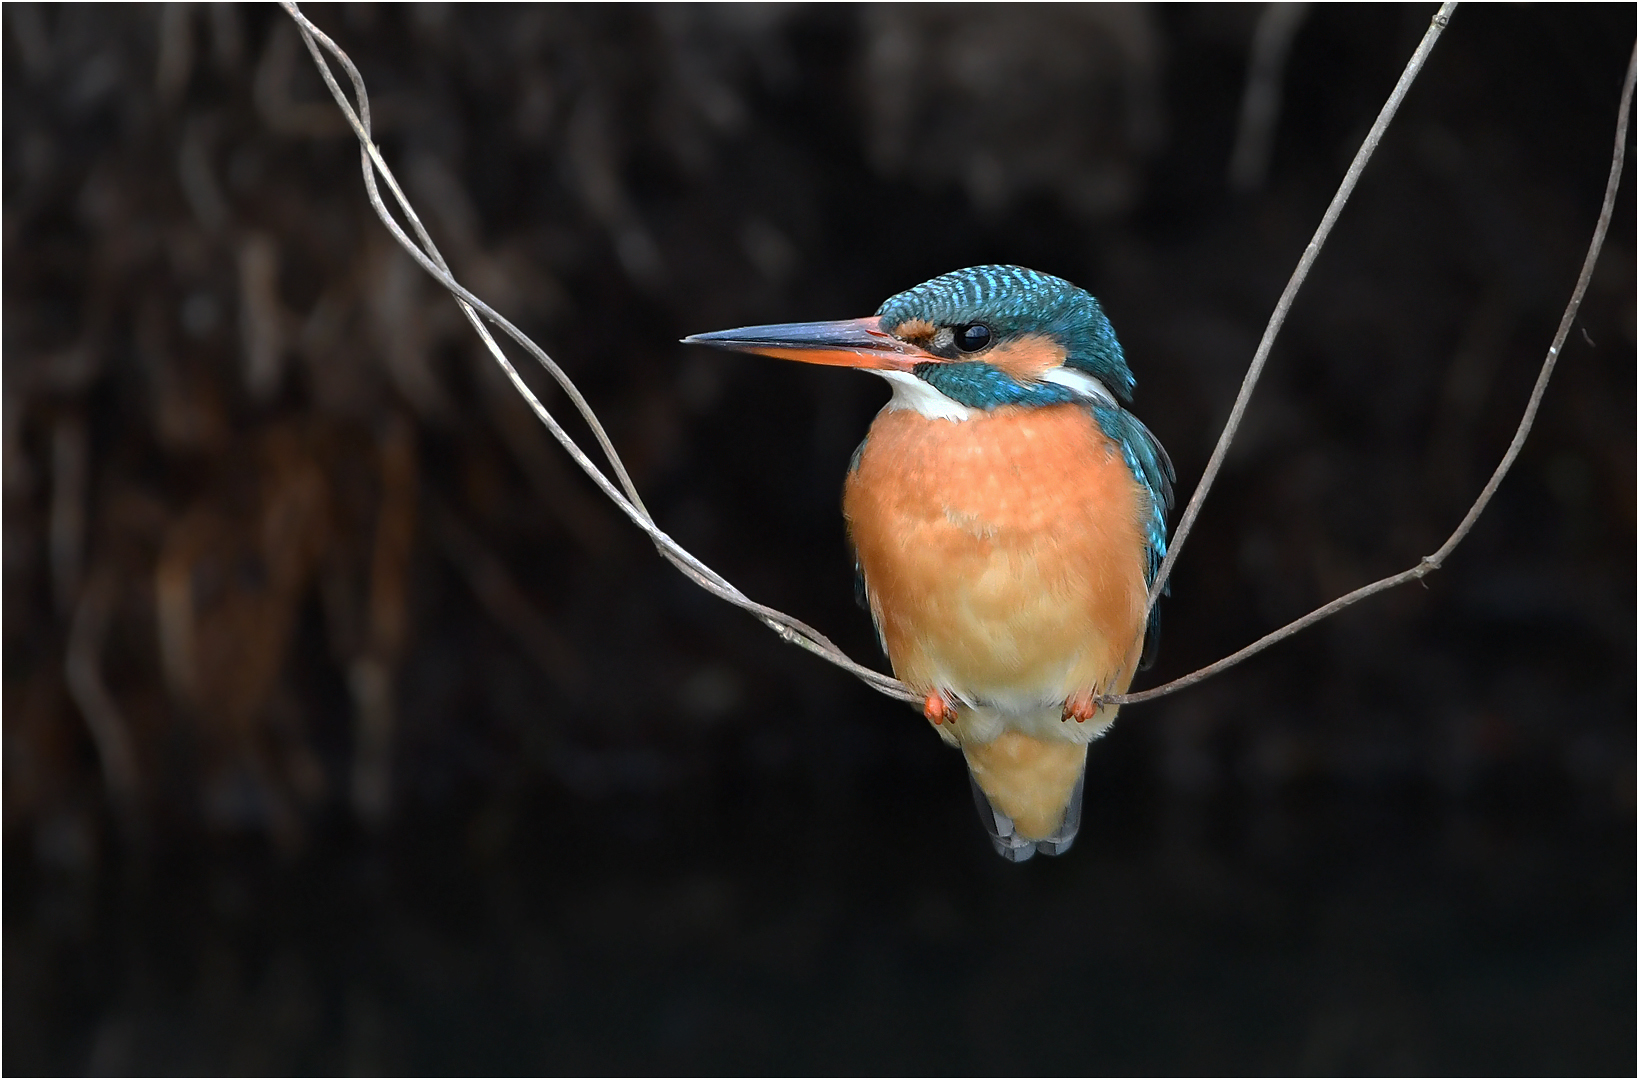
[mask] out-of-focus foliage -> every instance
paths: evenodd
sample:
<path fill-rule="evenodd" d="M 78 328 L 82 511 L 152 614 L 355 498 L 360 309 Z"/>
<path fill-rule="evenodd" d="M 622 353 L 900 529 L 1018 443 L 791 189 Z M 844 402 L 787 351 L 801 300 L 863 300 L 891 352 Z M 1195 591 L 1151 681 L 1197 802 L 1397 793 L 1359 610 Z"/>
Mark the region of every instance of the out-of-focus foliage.
<path fill-rule="evenodd" d="M 1591 1071 L 1631 1053 L 1631 1002 L 1608 991 L 1609 911 L 1631 910 L 1634 774 L 1634 219 L 1627 198 L 1535 434 L 1492 511 L 1430 586 L 1375 601 L 1198 690 L 1129 712 L 1093 754 L 1087 831 L 1062 866 L 997 884 L 961 775 L 919 721 L 682 582 L 576 472 L 488 362 L 451 302 L 393 244 L 364 201 L 355 146 L 285 16 L 272 6 L 47 7 L 4 6 L 4 760 L 8 1069 L 100 1071 L 542 1069 L 1146 1069 Z M 961 264 L 1016 261 L 1077 280 L 1105 301 L 1140 378 L 1137 408 L 1193 482 L 1279 288 L 1423 25 L 1425 9 L 1313 9 L 1294 38 L 1266 187 L 1235 199 L 1225 181 L 1256 7 L 346 6 L 310 10 L 364 71 L 383 148 L 460 278 L 548 346 L 600 411 L 661 525 L 750 593 L 821 626 L 861 659 L 878 656 L 853 594 L 837 499 L 843 467 L 885 393 L 869 380 L 681 349 L 681 334 L 755 322 L 863 315 L 890 293 Z M 1570 287 L 1598 205 L 1632 9 L 1471 8 L 1454 20 L 1300 301 L 1226 473 L 1175 577 L 1158 679 L 1190 669 L 1438 545 L 1500 456 Z M 1504 946 L 1478 939 L 1436 990 L 1414 975 L 1451 925 L 1431 916 L 1400 935 L 1370 921 L 1336 846 L 1358 843 L 1392 913 L 1497 880 L 1496 926 L 1544 926 L 1543 912 L 1588 912 L 1589 950 L 1495 1000 L 1463 989 Z M 1335 927 L 1252 996 L 1297 1026 L 1265 1039 L 1233 1018 L 1246 971 L 1215 951 L 1234 933 L 1303 936 L 1293 925 Z M 449 1059 L 416 1020 L 469 984 L 523 1012 L 492 1045 L 460 1021 Z M 1096 971 L 1161 972 L 1137 1036 Z M 420 906 L 469 878 L 478 882 L 445 923 Z M 1084 994 L 1107 1021 L 1036 1023 Z M 615 1035 L 596 1034 L 650 992 L 664 999 Z M 1026 923 L 1045 943 L 1028 961 L 1006 945 Z M 1369 957 L 1337 943 L 1381 935 L 1395 944 Z M 1520 886 L 1525 851 L 1554 885 Z M 1176 1051 L 1175 1012 L 1205 1049 Z M 803 1042 L 811 1015 L 842 1036 Z M 1392 803 L 1389 825 L 1347 825 Z"/>

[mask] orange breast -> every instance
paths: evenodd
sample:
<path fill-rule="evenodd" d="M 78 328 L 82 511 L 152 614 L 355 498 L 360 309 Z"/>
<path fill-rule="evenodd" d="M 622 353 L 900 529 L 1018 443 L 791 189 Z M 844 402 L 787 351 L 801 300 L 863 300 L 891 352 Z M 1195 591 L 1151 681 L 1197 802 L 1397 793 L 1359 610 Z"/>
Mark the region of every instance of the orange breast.
<path fill-rule="evenodd" d="M 1021 709 L 1064 698 L 1077 691 L 1122 689 L 1130 680 L 1141 651 L 1144 598 L 1144 522 L 1149 511 L 1148 496 L 1129 471 L 1118 448 L 1081 406 L 1067 405 L 1033 409 L 1010 407 L 964 421 L 934 420 L 911 410 L 883 411 L 874 423 L 858 464 L 845 485 L 844 510 L 887 651 L 896 674 L 920 693 L 947 688 L 975 700 Z"/>

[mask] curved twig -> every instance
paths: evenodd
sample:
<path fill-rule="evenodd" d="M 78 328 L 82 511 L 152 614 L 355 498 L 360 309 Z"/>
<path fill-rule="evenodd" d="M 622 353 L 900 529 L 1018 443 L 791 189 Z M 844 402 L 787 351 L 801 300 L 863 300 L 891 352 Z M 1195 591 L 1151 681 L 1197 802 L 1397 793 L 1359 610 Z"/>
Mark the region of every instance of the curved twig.
<path fill-rule="evenodd" d="M 301 13 L 294 1 L 282 0 L 282 5 L 297 24 L 320 73 L 360 143 L 363 177 L 370 203 L 399 244 L 452 295 L 508 379 L 545 426 L 588 476 L 655 544 L 660 553 L 701 588 L 754 614 L 784 639 L 836 664 L 886 695 L 910 702 L 922 700 L 898 680 L 854 662 L 823 634 L 794 617 L 754 601 L 664 533 L 652 519 L 597 416 L 561 367 L 523 332 L 458 283 L 373 142 L 368 95 L 360 73 L 345 52 Z M 528 386 L 492 336 L 485 321 L 497 327 L 533 357 L 553 377 L 588 424 L 616 479 L 612 481 L 572 438 Z M 417 237 L 413 241 L 393 216 L 376 185 L 378 172 Z M 356 112 L 324 58 L 326 52 L 335 58 L 349 77 L 358 105 Z"/>
<path fill-rule="evenodd" d="M 1216 446 L 1168 544 L 1168 549 L 1150 589 L 1145 608 L 1146 618 L 1155 605 L 1225 459 L 1265 365 L 1295 299 L 1365 169 L 1458 3 L 1443 3 L 1366 136 L 1281 295 L 1253 357 Z"/>
<path fill-rule="evenodd" d="M 1604 200 L 1580 273 L 1514 435 L 1498 466 L 1455 530 L 1437 550 L 1410 569 L 1365 585 L 1320 607 L 1214 663 L 1172 681 L 1141 692 L 1103 697 L 1099 701 L 1110 704 L 1134 704 L 1160 697 L 1199 683 L 1365 598 L 1428 575 L 1441 566 L 1476 523 L 1513 464 L 1525 442 L 1566 339 L 1575 320 L 1599 256 L 1612 216 L 1624 163 L 1627 130 L 1635 84 L 1635 67 L 1639 60 L 1639 44 L 1635 45 L 1624 81 L 1618 114 L 1614 149 Z"/>
<path fill-rule="evenodd" d="M 885 695 L 911 703 L 923 700 L 900 681 L 855 662 L 820 632 L 791 616 L 752 600 L 661 530 L 645 507 L 612 442 L 586 400 L 558 364 L 530 338 L 457 281 L 373 142 L 368 96 L 361 75 L 346 53 L 301 13 L 294 0 L 280 2 L 294 20 L 324 80 L 359 141 L 364 182 L 371 206 L 398 242 L 424 270 L 449 291 L 515 389 L 574 461 L 679 571 L 709 593 L 753 613 L 783 639 L 833 663 Z M 1368 135 L 1280 299 L 1248 371 L 1220 441 L 1183 516 L 1148 600 L 1151 608 L 1173 566 L 1245 412 L 1245 407 L 1293 300 L 1363 170 L 1456 5 L 1447 2 L 1440 9 Z M 1138 703 L 1175 692 L 1219 672 L 1359 600 L 1433 571 L 1468 532 L 1518 454 L 1585 288 L 1607 228 L 1621 165 L 1623 144 L 1620 135 L 1605 204 L 1580 280 L 1513 443 L 1484 491 L 1445 546 L 1412 569 L 1350 593 L 1208 667 L 1148 691 L 1100 698 L 1102 704 Z M 615 478 L 611 479 L 572 438 L 528 386 L 493 337 L 486 322 L 500 329 L 548 372 L 587 423 Z M 376 184 L 378 172 L 416 236 L 413 241 L 391 213 Z M 326 52 L 342 65 L 359 106 L 355 112 L 325 59 Z M 1633 81 L 1631 64 L 1621 104 L 1621 130 L 1625 130 Z"/>

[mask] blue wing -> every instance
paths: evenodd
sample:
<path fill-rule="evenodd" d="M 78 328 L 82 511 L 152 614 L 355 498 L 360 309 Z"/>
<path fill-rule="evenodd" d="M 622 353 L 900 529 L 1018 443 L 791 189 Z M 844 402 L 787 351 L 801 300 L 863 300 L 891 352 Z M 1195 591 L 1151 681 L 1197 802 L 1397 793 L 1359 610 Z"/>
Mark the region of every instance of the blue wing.
<path fill-rule="evenodd" d="M 1151 507 L 1146 547 L 1146 585 L 1152 585 L 1167 551 L 1167 517 L 1173 503 L 1173 486 L 1176 476 L 1173 465 L 1163 446 L 1150 430 L 1132 414 L 1118 407 L 1101 404 L 1092 408 L 1103 432 L 1121 447 L 1127 465 L 1149 494 Z M 1159 608 L 1152 611 L 1149 619 L 1140 670 L 1150 667 L 1158 650 L 1160 623 Z M 1163 588 L 1163 596 L 1170 591 L 1170 584 Z"/>

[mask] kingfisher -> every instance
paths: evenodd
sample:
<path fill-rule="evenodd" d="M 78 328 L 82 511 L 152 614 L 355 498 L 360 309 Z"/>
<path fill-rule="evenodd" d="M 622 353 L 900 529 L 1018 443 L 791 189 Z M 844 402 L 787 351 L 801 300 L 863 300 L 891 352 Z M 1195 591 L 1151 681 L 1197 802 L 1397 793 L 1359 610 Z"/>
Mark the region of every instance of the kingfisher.
<path fill-rule="evenodd" d="M 858 589 L 896 676 L 923 699 L 923 714 L 939 736 L 964 754 L 976 805 L 996 852 L 1013 862 L 1066 852 L 1079 830 L 1088 744 L 1109 729 L 1119 707 L 1099 702 L 1100 695 L 1122 693 L 1150 658 L 1157 628 L 1146 599 L 1166 549 L 1174 469 L 1158 439 L 1127 408 L 1136 383 L 1113 328 L 1095 296 L 1059 277 L 1017 266 L 985 265 L 946 273 L 889 298 L 869 318 L 756 326 L 694 335 L 683 342 L 873 372 L 889 382 L 893 393 L 849 463 L 842 508 L 855 555 Z"/>

